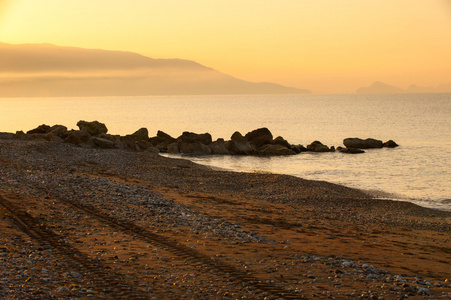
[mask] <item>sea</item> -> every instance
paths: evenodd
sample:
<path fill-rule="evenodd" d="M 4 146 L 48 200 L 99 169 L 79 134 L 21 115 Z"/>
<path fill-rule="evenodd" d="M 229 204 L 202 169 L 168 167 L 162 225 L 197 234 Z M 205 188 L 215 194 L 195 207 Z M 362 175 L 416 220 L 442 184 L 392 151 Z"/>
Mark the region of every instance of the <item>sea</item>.
<path fill-rule="evenodd" d="M 223 95 L 177 96 L 56 98 L 0 98 L 0 132 L 28 131 L 42 124 L 52 125 L 60 124 L 76 130 L 78 120 L 105 122 L 110 134 L 130 134 L 143 127 L 148 128 L 150 136 L 155 136 L 159 129 L 177 138 L 184 131 L 199 133 L 209 132 L 214 139 L 221 138 L 228 140 L 236 130 L 244 134 L 257 128 L 266 127 L 271 131 L 274 137 L 281 136 L 293 144 L 307 145 L 316 140 L 330 146 L 343 146 L 343 139 L 353 137 L 378 139 L 385 141 L 392 139 L 401 146 L 396 148 L 370 149 L 363 154 L 321 153 L 302 153 L 294 156 L 276 157 L 164 155 L 172 157 L 179 157 L 217 168 L 242 172 L 264 172 L 286 174 L 313 180 L 327 181 L 368 191 L 377 198 L 407 201 L 426 207 L 451 210 L 451 94 L 360 95 L 356 94 L 310 95 Z"/>

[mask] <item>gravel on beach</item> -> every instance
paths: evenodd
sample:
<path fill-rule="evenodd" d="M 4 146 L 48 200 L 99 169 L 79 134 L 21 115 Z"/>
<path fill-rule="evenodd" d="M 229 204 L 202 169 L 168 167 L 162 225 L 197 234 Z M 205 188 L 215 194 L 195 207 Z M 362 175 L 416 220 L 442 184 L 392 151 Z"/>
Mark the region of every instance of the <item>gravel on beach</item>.
<path fill-rule="evenodd" d="M 361 299 L 451 298 L 451 286 L 448 265 L 451 260 L 450 245 L 451 212 L 423 208 L 411 203 L 374 199 L 365 192 L 326 182 L 312 181 L 284 175 L 243 173 L 219 171 L 181 159 L 166 158 L 153 153 L 111 149 L 94 149 L 53 142 L 15 140 L 12 134 L 0 134 L 0 145 L 0 295 L 1 299 L 75 299 L 88 298 L 141 299 L 307 299 L 314 298 Z"/>

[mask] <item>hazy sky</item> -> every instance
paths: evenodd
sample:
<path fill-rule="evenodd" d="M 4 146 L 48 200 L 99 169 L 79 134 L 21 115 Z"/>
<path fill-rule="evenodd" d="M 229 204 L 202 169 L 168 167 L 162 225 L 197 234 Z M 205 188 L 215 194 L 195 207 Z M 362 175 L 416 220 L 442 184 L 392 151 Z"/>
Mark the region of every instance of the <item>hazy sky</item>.
<path fill-rule="evenodd" d="M 451 82 L 451 0 L 291 0 L 126 0 L 0 0 L 0 42 L 16 44 L 27 43 L 51 43 L 55 45 L 133 51 L 154 58 L 179 58 L 193 60 L 207 66 L 242 79 L 252 81 L 268 81 L 295 87 L 311 89 L 315 93 L 352 92 L 377 80 L 404 88 L 412 84 L 427 86 Z"/>

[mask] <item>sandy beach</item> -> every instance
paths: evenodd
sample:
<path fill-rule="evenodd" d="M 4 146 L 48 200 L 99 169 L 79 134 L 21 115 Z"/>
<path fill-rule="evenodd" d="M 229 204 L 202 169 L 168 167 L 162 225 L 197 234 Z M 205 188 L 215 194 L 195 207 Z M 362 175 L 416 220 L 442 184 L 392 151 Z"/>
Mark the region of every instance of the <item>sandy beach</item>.
<path fill-rule="evenodd" d="M 219 171 L 184 160 L 163 157 L 154 153 L 114 149 L 96 149 L 79 147 L 65 143 L 17 140 L 10 134 L 0 134 L 0 299 L 312 299 L 425 299 L 451 298 L 451 212 L 424 208 L 410 203 L 373 199 L 362 191 L 326 182 L 312 181 L 284 175 Z"/>

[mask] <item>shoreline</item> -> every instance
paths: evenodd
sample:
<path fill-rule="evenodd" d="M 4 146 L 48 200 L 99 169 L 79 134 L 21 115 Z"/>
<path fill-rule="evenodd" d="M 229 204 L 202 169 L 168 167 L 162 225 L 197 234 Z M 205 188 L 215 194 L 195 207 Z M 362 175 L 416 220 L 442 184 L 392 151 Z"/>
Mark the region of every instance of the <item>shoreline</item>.
<path fill-rule="evenodd" d="M 345 183 L 316 179 L 307 179 L 314 181 L 324 181 L 335 184 L 345 186 L 350 188 L 359 190 L 366 194 L 370 197 L 374 199 L 408 202 L 425 208 L 434 209 L 445 211 L 451 211 L 451 207 L 444 207 L 437 205 L 436 200 L 414 198 L 393 192 L 389 192 L 382 190 L 366 189 L 355 187 L 350 186 Z M 306 179 L 304 177 L 288 173 L 278 172 L 254 171 L 239 170 L 238 168 L 229 167 L 224 167 L 216 166 L 210 163 L 196 160 L 196 158 L 202 159 L 206 157 L 198 155 L 182 154 L 178 154 L 160 153 L 163 157 L 188 160 L 194 163 L 209 167 L 215 170 L 219 171 L 247 173 L 260 173 L 277 174 L 291 176 L 302 179 Z M 449 199 L 437 199 L 438 201 L 447 200 Z M 225 155 L 218 155 L 218 157 L 222 157 Z M 430 203 L 430 206 L 429 206 L 425 203 Z M 246 155 L 241 158 L 246 158 Z M 261 158 L 268 159 L 263 157 Z"/>
<path fill-rule="evenodd" d="M 4 273 L 0 295 L 8 299 L 20 299 L 38 295 L 43 299 L 76 297 L 117 298 L 138 297 L 164 299 L 197 298 L 224 299 L 247 298 L 326 298 L 351 299 L 362 296 L 383 299 L 396 299 L 408 296 L 413 299 L 451 297 L 451 276 L 448 265 L 451 260 L 450 247 L 451 212 L 425 208 L 408 202 L 381 200 L 376 201 L 361 191 L 332 183 L 308 180 L 286 175 L 219 171 L 181 159 L 167 158 L 157 154 L 114 149 L 98 149 L 78 147 L 62 143 L 8 139 L 0 135 L 0 220 L 2 233 L 0 239 L 0 273 Z"/>

